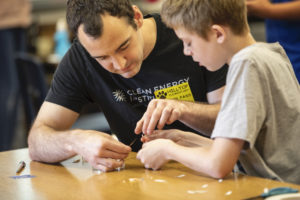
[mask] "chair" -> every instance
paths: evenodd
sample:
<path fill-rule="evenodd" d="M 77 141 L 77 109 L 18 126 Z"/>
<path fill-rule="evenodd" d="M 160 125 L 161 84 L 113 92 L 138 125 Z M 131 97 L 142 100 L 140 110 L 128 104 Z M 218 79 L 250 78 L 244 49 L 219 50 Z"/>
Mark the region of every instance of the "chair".
<path fill-rule="evenodd" d="M 18 74 L 19 78 L 21 92 L 23 100 L 26 122 L 26 127 L 28 132 L 46 96 L 48 89 L 46 78 L 45 79 L 44 67 L 40 60 L 34 56 L 30 54 L 26 53 L 20 53 L 15 56 L 16 61 Z M 110 128 L 102 112 L 95 113 L 87 113 L 79 117 L 72 127 L 73 128 L 96 130 L 105 132 L 110 134 Z"/>
<path fill-rule="evenodd" d="M 29 130 L 36 116 L 38 111 L 44 100 L 46 96 L 48 89 L 43 66 L 42 62 L 32 55 L 27 53 L 18 53 L 15 57 L 17 68 L 20 86 L 21 93 L 23 101 L 25 114 L 27 132 Z"/>

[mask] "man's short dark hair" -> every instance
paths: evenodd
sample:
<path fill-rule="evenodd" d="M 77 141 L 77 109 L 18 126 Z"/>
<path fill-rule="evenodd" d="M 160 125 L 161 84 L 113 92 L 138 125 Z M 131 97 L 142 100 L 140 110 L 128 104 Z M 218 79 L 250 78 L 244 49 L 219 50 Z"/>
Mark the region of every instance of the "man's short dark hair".
<path fill-rule="evenodd" d="M 109 15 L 121 18 L 121 17 L 125 17 L 128 19 L 128 23 L 136 29 L 137 27 L 134 21 L 134 12 L 131 4 L 129 0 L 68 0 L 67 5 L 67 17 L 66 15 L 68 25 L 70 30 L 73 34 L 77 35 L 78 29 L 81 24 L 83 24 L 83 29 L 85 33 L 95 38 L 100 37 L 103 31 L 103 24 L 102 20 L 101 15 L 109 14 Z"/>

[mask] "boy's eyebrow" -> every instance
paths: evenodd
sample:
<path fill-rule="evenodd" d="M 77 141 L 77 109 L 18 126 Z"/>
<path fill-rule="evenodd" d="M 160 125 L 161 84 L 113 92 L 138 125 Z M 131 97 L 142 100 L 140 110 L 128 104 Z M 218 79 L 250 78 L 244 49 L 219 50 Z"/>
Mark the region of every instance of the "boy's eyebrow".
<path fill-rule="evenodd" d="M 131 38 L 131 36 L 124 41 L 116 50 L 117 51 L 118 51 L 124 46 L 128 43 Z M 106 55 L 101 55 L 103 56 L 93 56 L 93 58 L 97 58 L 106 57 Z"/>

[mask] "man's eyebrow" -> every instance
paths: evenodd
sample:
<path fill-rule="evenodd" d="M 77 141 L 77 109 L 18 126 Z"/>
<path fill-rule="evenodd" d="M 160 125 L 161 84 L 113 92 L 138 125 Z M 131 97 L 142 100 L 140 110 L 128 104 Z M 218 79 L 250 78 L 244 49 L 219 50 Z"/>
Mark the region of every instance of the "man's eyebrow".
<path fill-rule="evenodd" d="M 131 38 L 130 36 L 129 38 L 124 41 L 116 50 L 117 51 L 118 51 L 124 46 L 128 43 Z M 93 56 L 93 58 L 99 58 L 106 57 L 106 55 L 101 55 L 103 56 Z"/>
<path fill-rule="evenodd" d="M 122 43 L 117 49 L 117 52 L 119 50 L 128 43 L 131 38 L 130 36 L 129 38 Z"/>

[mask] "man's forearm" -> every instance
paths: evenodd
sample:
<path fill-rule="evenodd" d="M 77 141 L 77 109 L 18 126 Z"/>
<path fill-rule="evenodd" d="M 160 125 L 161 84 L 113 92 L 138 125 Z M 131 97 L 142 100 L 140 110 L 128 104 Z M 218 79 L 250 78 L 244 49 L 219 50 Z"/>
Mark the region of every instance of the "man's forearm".
<path fill-rule="evenodd" d="M 45 125 L 42 125 L 37 127 L 33 127 L 28 138 L 29 149 L 29 153 L 32 160 L 45 162 L 52 163 L 59 162 L 63 160 L 67 159 L 75 155 L 75 153 L 71 151 L 67 148 L 73 138 L 74 133 L 76 130 L 57 131 Z"/>
<path fill-rule="evenodd" d="M 220 104 L 211 104 L 199 103 L 185 102 L 181 102 L 185 104 L 186 108 L 183 113 L 180 119 L 181 122 L 194 129 L 198 131 L 207 135 L 211 134 L 214 127 L 215 121 L 217 117 L 218 113 L 220 109 Z"/>

